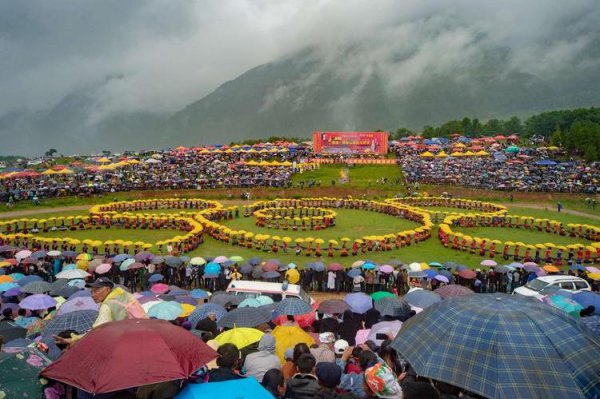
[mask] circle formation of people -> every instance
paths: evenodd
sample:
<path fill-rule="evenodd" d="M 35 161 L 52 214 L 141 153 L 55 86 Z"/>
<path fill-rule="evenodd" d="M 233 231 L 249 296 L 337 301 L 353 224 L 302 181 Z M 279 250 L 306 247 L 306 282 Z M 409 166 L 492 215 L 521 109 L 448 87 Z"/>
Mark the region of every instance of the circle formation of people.
<path fill-rule="evenodd" d="M 317 231 L 335 226 L 337 213 L 331 209 L 310 207 L 275 207 L 273 208 L 265 208 L 258 210 L 253 213 L 256 219 L 256 226 L 284 230 L 299 231 L 313 230 Z"/>

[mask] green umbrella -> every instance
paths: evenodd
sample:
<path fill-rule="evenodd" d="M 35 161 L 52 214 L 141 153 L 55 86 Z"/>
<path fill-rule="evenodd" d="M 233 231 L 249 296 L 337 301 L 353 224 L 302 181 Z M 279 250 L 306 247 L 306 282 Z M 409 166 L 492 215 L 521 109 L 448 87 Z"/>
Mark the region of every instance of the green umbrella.
<path fill-rule="evenodd" d="M 516 153 L 520 151 L 520 148 L 514 145 L 505 149 L 505 152 L 512 153 Z"/>
<path fill-rule="evenodd" d="M 234 255 L 236 256 L 231 256 L 229 259 L 230 261 L 238 263 L 244 261 L 244 258 L 240 256 Z"/>
<path fill-rule="evenodd" d="M 385 291 L 378 291 L 376 292 L 375 292 L 370 295 L 371 297 L 374 301 L 378 301 L 384 298 L 389 297 L 395 297 L 395 294 Z"/>
<path fill-rule="evenodd" d="M 38 376 L 43 368 L 49 365 L 52 362 L 40 352 L 34 349 L 30 349 L 23 352 L 11 354 L 4 353 L 0 353 L 0 384 L 0 398 L 37 398 L 42 396 L 45 381 Z"/>

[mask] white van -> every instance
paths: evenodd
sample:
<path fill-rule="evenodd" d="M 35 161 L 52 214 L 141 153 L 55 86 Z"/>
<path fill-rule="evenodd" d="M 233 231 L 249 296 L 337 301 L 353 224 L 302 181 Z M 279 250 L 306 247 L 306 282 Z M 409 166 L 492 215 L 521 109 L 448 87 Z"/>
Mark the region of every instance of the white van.
<path fill-rule="evenodd" d="M 591 288 L 587 281 L 579 277 L 567 275 L 550 275 L 546 276 L 542 276 L 530 281 L 524 286 L 519 287 L 514 290 L 514 293 L 525 296 L 538 298 L 539 299 L 546 295 L 550 294 L 554 288 L 557 289 L 566 290 L 574 293 L 582 291 L 591 291 Z"/>
<path fill-rule="evenodd" d="M 271 297 L 274 302 L 278 302 L 287 297 L 291 297 L 300 299 L 310 304 L 314 303 L 312 299 L 299 285 L 292 284 L 257 281 L 237 280 L 231 282 L 225 291 L 236 295 L 243 295 L 247 298 L 254 298 L 261 295 Z"/>

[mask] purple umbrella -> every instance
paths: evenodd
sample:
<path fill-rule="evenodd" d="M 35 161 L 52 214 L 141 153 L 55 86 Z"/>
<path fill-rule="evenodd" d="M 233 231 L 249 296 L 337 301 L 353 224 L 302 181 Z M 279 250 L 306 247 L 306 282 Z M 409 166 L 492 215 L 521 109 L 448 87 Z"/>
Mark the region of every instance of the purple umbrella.
<path fill-rule="evenodd" d="M 354 313 L 362 314 L 365 313 L 373 307 L 372 301 L 371 297 L 361 292 L 357 292 L 346 295 L 344 300 L 350 307 Z"/>
<path fill-rule="evenodd" d="M 56 306 L 56 300 L 50 296 L 45 294 L 37 294 L 26 297 L 19 304 L 20 307 L 25 309 L 32 310 L 41 310 L 50 308 Z"/>
<path fill-rule="evenodd" d="M 533 264 L 525 264 L 523 268 L 524 268 L 524 270 L 528 272 L 532 272 L 537 273 L 540 269 L 537 265 Z"/>
<path fill-rule="evenodd" d="M 99 311 L 99 304 L 95 303 L 91 297 L 79 297 L 77 298 L 71 299 L 62 304 L 60 308 L 58 309 L 57 314 L 60 315 L 66 314 L 74 311 L 87 310 L 92 310 Z"/>
<path fill-rule="evenodd" d="M 8 297 L 17 296 L 21 294 L 22 292 L 20 288 L 20 287 L 16 286 L 18 287 L 11 288 L 3 292 L 2 296 Z"/>
<path fill-rule="evenodd" d="M 388 274 L 393 273 L 394 270 L 392 266 L 388 265 L 382 265 L 379 270 L 380 272 Z"/>
<path fill-rule="evenodd" d="M 136 254 L 134 258 L 138 262 L 148 261 L 153 259 L 154 257 L 155 256 L 151 253 L 147 251 L 143 251 Z"/>

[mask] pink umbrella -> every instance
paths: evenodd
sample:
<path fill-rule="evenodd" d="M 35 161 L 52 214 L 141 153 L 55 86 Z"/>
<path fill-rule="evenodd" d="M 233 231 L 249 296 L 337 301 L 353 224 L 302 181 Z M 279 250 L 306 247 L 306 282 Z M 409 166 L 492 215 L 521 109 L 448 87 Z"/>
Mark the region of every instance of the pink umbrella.
<path fill-rule="evenodd" d="M 343 269 L 343 266 L 341 264 L 337 263 L 333 263 L 329 265 L 328 269 L 332 271 L 338 271 Z"/>
<path fill-rule="evenodd" d="M 152 286 L 150 290 L 154 293 L 159 294 L 163 294 L 169 291 L 169 286 L 165 284 L 161 283 L 157 283 Z"/>
<path fill-rule="evenodd" d="M 525 266 L 530 266 L 528 267 L 534 266 L 538 266 L 537 263 L 533 262 L 526 262 L 522 265 Z"/>
<path fill-rule="evenodd" d="M 388 265 L 384 265 L 379 268 L 379 270 L 380 272 L 388 274 L 393 273 L 394 270 L 392 266 Z"/>
<path fill-rule="evenodd" d="M 107 263 L 103 263 L 96 267 L 95 272 L 95 273 L 100 274 L 104 274 L 110 271 L 112 266 L 111 265 Z"/>
<path fill-rule="evenodd" d="M 589 266 L 584 268 L 586 269 L 586 270 L 591 273 L 600 273 L 600 269 L 596 268 L 598 267 Z"/>
<path fill-rule="evenodd" d="M 486 259 L 479 264 L 482 266 L 488 266 L 490 267 L 498 265 L 496 264 L 498 263 L 493 260 L 489 259 Z"/>
<path fill-rule="evenodd" d="M 364 344 L 367 340 L 370 332 L 370 329 L 362 329 L 357 331 L 355 338 L 356 345 Z"/>

